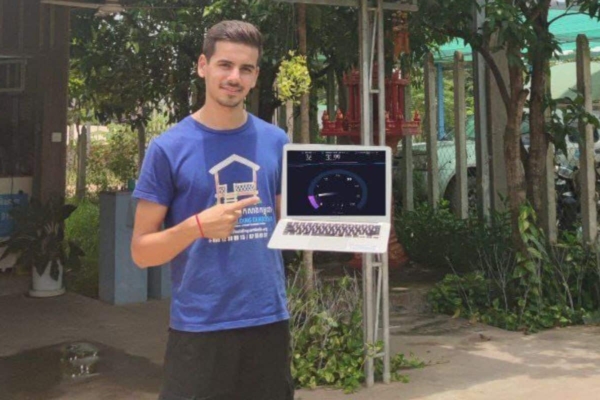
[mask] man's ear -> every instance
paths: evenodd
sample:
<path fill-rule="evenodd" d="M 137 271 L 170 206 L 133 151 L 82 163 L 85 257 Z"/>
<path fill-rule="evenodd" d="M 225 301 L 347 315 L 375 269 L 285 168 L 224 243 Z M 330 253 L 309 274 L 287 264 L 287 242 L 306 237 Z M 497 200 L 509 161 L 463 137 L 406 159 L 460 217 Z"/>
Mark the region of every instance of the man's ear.
<path fill-rule="evenodd" d="M 198 60 L 198 74 L 201 78 L 205 78 L 205 68 L 208 63 L 208 61 L 204 54 L 201 54 Z"/>

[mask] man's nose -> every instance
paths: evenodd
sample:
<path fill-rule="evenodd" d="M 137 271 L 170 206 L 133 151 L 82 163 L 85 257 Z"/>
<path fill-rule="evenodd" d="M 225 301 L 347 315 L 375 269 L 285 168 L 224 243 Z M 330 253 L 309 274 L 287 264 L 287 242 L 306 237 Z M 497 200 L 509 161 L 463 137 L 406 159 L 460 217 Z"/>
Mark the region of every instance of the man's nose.
<path fill-rule="evenodd" d="M 239 82 L 240 78 L 240 70 L 237 68 L 231 68 L 230 75 L 229 73 L 228 80 L 230 81 Z"/>

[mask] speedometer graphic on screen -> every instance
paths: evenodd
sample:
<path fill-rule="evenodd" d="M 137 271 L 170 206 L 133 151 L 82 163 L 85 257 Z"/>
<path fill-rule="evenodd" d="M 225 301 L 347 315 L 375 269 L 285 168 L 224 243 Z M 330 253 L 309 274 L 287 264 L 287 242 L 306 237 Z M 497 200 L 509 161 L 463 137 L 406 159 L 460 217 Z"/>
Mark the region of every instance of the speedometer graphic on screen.
<path fill-rule="evenodd" d="M 367 188 L 366 184 L 362 178 L 356 174 L 345 170 L 339 169 L 321 173 L 312 180 L 308 190 L 308 199 L 312 207 L 320 212 L 335 214 L 344 214 L 362 209 L 365 205 L 367 201 Z"/>

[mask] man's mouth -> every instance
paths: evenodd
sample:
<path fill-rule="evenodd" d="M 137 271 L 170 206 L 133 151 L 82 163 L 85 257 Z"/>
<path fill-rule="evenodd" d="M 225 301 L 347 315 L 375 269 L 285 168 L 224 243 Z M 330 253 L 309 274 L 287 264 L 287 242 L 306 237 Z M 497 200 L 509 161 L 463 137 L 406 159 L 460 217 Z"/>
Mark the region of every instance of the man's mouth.
<path fill-rule="evenodd" d="M 233 93 L 237 93 L 241 92 L 241 88 L 239 87 L 226 86 L 222 86 L 221 88 L 228 92 Z"/>

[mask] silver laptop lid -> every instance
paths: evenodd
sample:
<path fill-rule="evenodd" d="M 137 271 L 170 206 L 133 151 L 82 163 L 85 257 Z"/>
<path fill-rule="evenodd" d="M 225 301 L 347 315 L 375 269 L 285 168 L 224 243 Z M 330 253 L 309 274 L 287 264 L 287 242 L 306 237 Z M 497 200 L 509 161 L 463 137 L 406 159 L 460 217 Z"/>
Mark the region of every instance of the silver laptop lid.
<path fill-rule="evenodd" d="M 318 144 L 311 145 L 289 144 L 284 147 L 281 214 L 283 218 L 329 220 L 367 222 L 391 222 L 391 151 L 389 147 L 379 146 L 326 145 Z"/>

